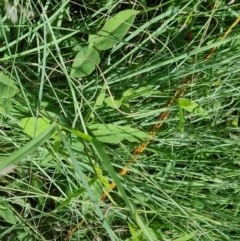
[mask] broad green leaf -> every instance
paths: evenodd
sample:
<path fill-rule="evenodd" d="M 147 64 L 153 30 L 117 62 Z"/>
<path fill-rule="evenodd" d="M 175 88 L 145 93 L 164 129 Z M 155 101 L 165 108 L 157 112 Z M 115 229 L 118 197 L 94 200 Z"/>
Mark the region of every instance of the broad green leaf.
<path fill-rule="evenodd" d="M 27 134 L 32 137 L 36 137 L 49 127 L 50 123 L 50 121 L 48 119 L 39 117 L 40 118 L 32 117 L 28 117 L 30 118 L 25 118 L 21 119 L 21 125 L 25 132 Z"/>
<path fill-rule="evenodd" d="M 28 233 L 26 230 L 22 229 L 20 230 L 18 230 L 17 233 L 17 240 L 22 241 L 27 241 L 25 240 L 30 241 L 32 241 L 37 240 L 32 237 L 31 238 L 30 230 Z M 16 241 L 14 240 L 16 240 L 16 234 L 13 234 L 14 236 L 12 240 Z"/>
<path fill-rule="evenodd" d="M 143 233 L 141 232 L 137 232 L 135 228 L 131 225 L 132 224 L 128 222 L 128 224 L 129 230 L 132 236 L 132 240 L 135 241 L 139 241 L 142 240 L 138 237 Z"/>
<path fill-rule="evenodd" d="M 94 184 L 92 187 L 92 191 L 94 196 L 99 200 L 100 200 L 102 195 L 103 189 L 103 184 L 101 180 L 99 178 Z"/>
<path fill-rule="evenodd" d="M 235 118 L 230 121 L 231 125 L 236 126 L 234 127 L 238 127 L 239 123 L 239 119 L 237 118 Z"/>
<path fill-rule="evenodd" d="M 100 176 L 99 177 L 99 178 L 104 186 L 108 189 L 110 188 L 110 185 L 106 177 L 102 175 Z"/>
<path fill-rule="evenodd" d="M 197 231 L 193 231 L 192 233 L 183 235 L 182 237 L 172 240 L 174 241 L 187 241 L 195 237 L 197 233 Z"/>
<path fill-rule="evenodd" d="M 13 97 L 16 93 L 18 93 L 19 90 L 15 84 L 8 76 L 3 73 L 0 73 L 0 98 L 9 98 Z"/>
<path fill-rule="evenodd" d="M 94 42 L 100 37 L 97 35 L 89 35 L 88 40 L 88 44 L 89 42 L 88 47 L 90 48 L 94 47 Z"/>
<path fill-rule="evenodd" d="M 112 124 L 93 124 L 88 126 L 88 127 L 96 138 L 100 141 L 106 143 L 117 144 L 121 141 L 126 140 L 132 142 L 142 142 L 148 140 L 149 138 L 148 134 L 137 129 L 133 128 L 129 126 L 120 126 Z"/>
<path fill-rule="evenodd" d="M 110 185 L 106 177 L 102 175 L 103 170 L 98 166 L 94 165 L 95 173 L 96 171 L 97 175 L 101 181 L 104 186 L 109 189 L 110 187 Z"/>
<path fill-rule="evenodd" d="M 147 231 L 149 236 L 154 240 L 162 240 L 161 236 L 159 236 L 161 235 L 157 233 L 156 230 L 153 229 L 147 226 L 145 227 L 145 231 Z M 133 233 L 132 234 L 132 240 L 140 241 L 141 240 L 145 240 L 147 239 L 143 239 L 143 230 L 138 230 Z M 146 237 L 147 238 L 146 234 L 144 233 Z"/>
<path fill-rule="evenodd" d="M 112 107 L 110 108 L 116 109 L 116 107 L 119 108 L 122 106 L 123 100 L 123 99 L 116 100 L 114 99 L 113 101 L 111 97 L 106 97 L 108 98 L 105 98 L 104 102 L 108 105 L 106 106 Z M 114 104 L 113 102 L 114 100 Z"/>
<path fill-rule="evenodd" d="M 10 207 L 10 205 L 5 202 L 1 202 L 0 205 L 0 217 L 1 217 L 8 223 L 12 224 L 16 224 L 15 214 L 13 212 Z"/>
<path fill-rule="evenodd" d="M 187 99 L 180 99 L 178 102 L 181 107 L 187 111 L 191 113 L 198 107 L 198 104 L 191 101 Z"/>
<path fill-rule="evenodd" d="M 82 77 L 90 75 L 95 69 L 96 67 L 100 62 L 100 57 L 98 51 L 94 48 L 89 48 L 86 46 L 80 49 L 80 50 L 75 57 L 72 65 L 71 74 L 70 72 L 71 77 L 79 78 Z"/>
<path fill-rule="evenodd" d="M 162 237 L 158 230 L 151 228 L 147 226 L 146 228 L 153 239 L 154 240 L 162 240 Z"/>
<path fill-rule="evenodd" d="M 42 133 L 34 139 L 29 142 L 24 146 L 19 149 L 14 153 L 4 160 L 0 162 L 0 172 L 2 169 L 6 169 L 7 167 L 15 165 L 16 163 L 20 161 L 24 158 L 29 154 L 33 152 L 39 147 L 49 140 L 54 133 L 55 131 L 55 123 L 53 123 Z"/>
<path fill-rule="evenodd" d="M 80 131 L 76 130 L 72 128 L 69 128 L 65 126 L 59 124 L 59 126 L 66 130 L 68 130 L 68 131 L 73 133 L 74 134 L 78 137 L 86 141 L 92 142 L 93 139 L 94 138 Z"/>
<path fill-rule="evenodd" d="M 150 85 L 142 87 L 141 87 L 137 89 L 131 89 L 131 88 L 127 90 L 123 93 L 123 96 L 124 100 L 128 100 L 137 98 L 141 96 L 147 97 L 145 96 L 153 94 L 158 94 L 161 92 L 158 90 L 153 90 L 154 86 Z"/>
<path fill-rule="evenodd" d="M 137 12 L 138 11 L 134 10 L 128 9 L 129 10 L 125 10 L 118 13 L 114 16 L 110 18 L 109 19 L 101 30 L 99 31 L 98 36 L 94 35 L 93 36 L 89 35 L 89 42 L 90 46 L 94 44 L 95 47 L 99 50 L 106 50 L 111 48 L 117 43 L 123 39 L 126 34 L 133 23 L 135 19 Z"/>
<path fill-rule="evenodd" d="M 57 152 L 58 152 L 61 146 L 61 140 L 59 136 L 60 135 L 55 135 L 55 138 L 53 146 L 52 146 L 54 151 Z"/>
<path fill-rule="evenodd" d="M 181 108 L 189 112 L 194 114 L 198 114 L 203 117 L 207 117 L 208 115 L 207 111 L 206 111 L 196 103 L 191 101 L 187 99 L 180 99 L 178 102 Z"/>
<path fill-rule="evenodd" d="M 11 119 L 13 119 L 11 114 L 13 109 L 12 103 L 12 99 L 0 99 L 0 113 L 5 116 Z"/>

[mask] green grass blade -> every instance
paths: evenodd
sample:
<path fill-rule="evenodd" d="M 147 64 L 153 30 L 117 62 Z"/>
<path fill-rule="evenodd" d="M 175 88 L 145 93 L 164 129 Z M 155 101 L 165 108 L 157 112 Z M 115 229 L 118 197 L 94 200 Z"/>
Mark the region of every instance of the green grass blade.
<path fill-rule="evenodd" d="M 110 228 L 108 224 L 104 219 L 103 213 L 102 212 L 98 204 L 98 202 L 92 192 L 88 182 L 82 170 L 82 169 L 73 153 L 64 136 L 58 126 L 56 126 L 56 128 L 63 143 L 68 152 L 69 155 L 72 161 L 74 166 L 75 166 L 76 172 L 77 173 L 80 180 L 87 192 L 91 201 L 93 204 L 96 213 L 102 222 L 105 229 L 108 233 L 108 234 L 111 239 L 112 240 L 116 240 L 115 234 L 114 234 L 112 229 Z"/>
<path fill-rule="evenodd" d="M 55 131 L 55 123 L 53 123 L 42 133 L 34 139 L 29 142 L 24 146 L 22 147 L 9 157 L 5 160 L 0 163 L 0 170 L 8 168 L 10 166 L 14 165 L 20 161 L 24 158 L 29 154 L 36 150 L 39 147 L 49 140 L 49 139 Z"/>

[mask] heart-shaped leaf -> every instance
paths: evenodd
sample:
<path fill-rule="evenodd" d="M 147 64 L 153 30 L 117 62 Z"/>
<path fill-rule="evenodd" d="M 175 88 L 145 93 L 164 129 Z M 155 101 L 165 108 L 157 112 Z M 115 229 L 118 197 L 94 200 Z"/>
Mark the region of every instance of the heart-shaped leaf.
<path fill-rule="evenodd" d="M 104 26 L 97 35 L 90 35 L 89 38 L 89 42 L 90 46 L 93 45 L 99 50 L 106 50 L 112 48 L 114 44 L 115 44 L 122 40 L 126 34 L 133 23 L 135 19 L 137 12 L 138 11 L 134 10 L 128 9 L 129 10 L 125 10 L 118 13 L 114 16 L 110 18 L 109 19 Z"/>
<path fill-rule="evenodd" d="M 50 121 L 48 119 L 44 118 L 39 118 L 31 117 L 29 118 L 25 118 L 21 119 L 21 125 L 23 128 L 26 134 L 27 134 L 32 137 L 35 137 L 42 133 L 43 131 L 49 127 L 50 123 Z"/>
<path fill-rule="evenodd" d="M 77 54 L 74 59 L 72 66 L 71 73 L 70 72 L 71 77 L 79 78 L 82 77 L 90 75 L 95 69 L 96 67 L 100 62 L 100 57 L 98 51 L 94 48 L 89 48 L 86 46 L 82 48 L 81 49 Z"/>

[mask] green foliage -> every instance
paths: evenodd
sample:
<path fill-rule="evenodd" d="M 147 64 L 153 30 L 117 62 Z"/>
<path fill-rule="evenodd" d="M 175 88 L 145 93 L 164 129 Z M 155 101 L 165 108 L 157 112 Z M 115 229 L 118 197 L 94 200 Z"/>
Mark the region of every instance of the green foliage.
<path fill-rule="evenodd" d="M 27 144 L 3 161 L 0 164 L 0 171 L 10 166 L 12 166 L 18 163 L 19 162 L 29 154 L 33 152 L 39 147 L 43 145 L 46 141 L 48 141 L 55 131 L 55 125 L 53 124 L 51 124 L 47 129 L 35 138 L 27 143 Z"/>
<path fill-rule="evenodd" d="M 77 78 L 87 76 L 91 74 L 95 69 L 95 66 L 99 64 L 100 60 L 99 54 L 97 50 L 93 48 L 84 47 L 80 49 L 80 50 L 75 57 L 74 61 L 73 62 L 71 71 L 70 76 L 73 77 Z"/>
<path fill-rule="evenodd" d="M 7 99 L 12 97 L 19 92 L 19 90 L 14 82 L 6 75 L 2 73 L 0 73 L 0 98 L 4 98 Z"/>
<path fill-rule="evenodd" d="M 116 43 L 120 42 L 129 30 L 133 23 L 137 13 L 137 11 L 128 9 L 130 10 L 121 11 L 114 16 L 109 19 L 108 19 L 103 28 L 99 31 L 98 35 L 90 35 L 89 38 L 89 44 L 94 46 L 99 50 L 107 50 L 113 47 Z"/>
<path fill-rule="evenodd" d="M 0 76 L 0 187 L 0 240 L 63 240 L 72 228 L 77 227 L 70 240 L 127 240 L 143 241 L 154 240 L 185 241 L 240 240 L 239 209 L 239 112 L 240 108 L 239 65 L 239 23 L 234 27 L 225 39 L 220 39 L 238 16 L 239 8 L 237 1 L 218 1 L 214 8 L 212 1 L 84 1 L 17 1 L 13 3 L 18 13 L 12 21 L 2 3 L 0 40 L 1 69 Z M 174 95 L 178 87 L 187 91 L 178 101 Z M 139 144 L 151 140 L 142 154 Z M 127 166 L 128 175 L 122 176 L 117 172 Z M 116 188 L 108 194 L 112 181 L 116 182 Z M 212 48 L 216 48 L 208 60 L 204 59 Z M 159 120 L 166 112 L 172 112 L 167 119 Z M 190 83 L 178 86 L 186 78 L 191 79 Z M 159 122 L 163 123 L 161 129 L 153 129 Z M 157 131 L 152 140 L 148 134 Z M 81 227 L 77 225 L 81 220 L 85 220 Z M 101 200 L 105 191 L 107 196 L 105 200 Z M 172 97 L 174 103 L 166 105 Z"/>
<path fill-rule="evenodd" d="M 92 124 L 88 126 L 88 127 L 97 139 L 102 142 L 106 143 L 117 144 L 125 140 L 132 142 L 140 143 L 148 140 L 149 138 L 148 134 L 144 133 L 144 132 L 126 125 L 127 126 L 120 126 L 112 124 Z"/>
<path fill-rule="evenodd" d="M 198 105 L 198 104 L 186 99 L 180 99 L 178 102 L 179 106 L 185 110 L 189 112 L 194 114 L 198 114 L 203 117 L 207 117 L 208 115 L 208 114 L 203 108 Z"/>
<path fill-rule="evenodd" d="M 174 240 L 175 241 L 187 241 L 192 239 L 196 236 L 197 232 L 195 231 L 189 234 L 184 235 L 181 237 Z"/>
<path fill-rule="evenodd" d="M 0 202 L 0 217 L 2 217 L 6 222 L 14 225 L 15 223 L 16 225 L 16 219 L 14 214 L 9 204 L 5 202 Z"/>
<path fill-rule="evenodd" d="M 35 137 L 36 137 L 49 127 L 50 123 L 50 121 L 48 119 L 44 118 L 36 118 L 32 117 L 30 118 L 25 118 L 21 119 L 21 125 L 25 132 L 25 133 L 34 138 Z"/>

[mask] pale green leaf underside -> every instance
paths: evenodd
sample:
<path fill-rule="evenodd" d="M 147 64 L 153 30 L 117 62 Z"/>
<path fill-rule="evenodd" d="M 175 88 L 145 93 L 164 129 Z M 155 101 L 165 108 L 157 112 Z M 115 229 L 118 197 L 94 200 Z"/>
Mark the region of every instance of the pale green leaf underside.
<path fill-rule="evenodd" d="M 120 126 L 112 124 L 93 124 L 88 126 L 88 127 L 96 138 L 100 141 L 106 143 L 116 144 L 120 142 L 121 141 L 126 140 L 130 142 L 142 142 L 148 140 L 149 138 L 148 134 L 137 129 L 133 128 L 129 126 Z"/>

